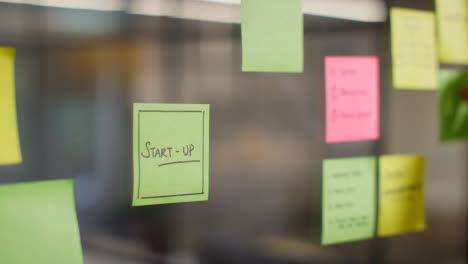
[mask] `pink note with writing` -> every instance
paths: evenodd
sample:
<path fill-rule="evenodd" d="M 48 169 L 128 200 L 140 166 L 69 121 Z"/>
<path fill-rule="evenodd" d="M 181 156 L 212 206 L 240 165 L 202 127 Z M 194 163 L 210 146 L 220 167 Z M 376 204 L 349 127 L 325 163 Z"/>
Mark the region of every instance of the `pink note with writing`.
<path fill-rule="evenodd" d="M 326 106 L 326 143 L 332 143 L 369 140 L 375 140 L 379 138 L 379 63 L 378 58 L 373 56 L 359 57 L 356 56 L 340 57 L 329 56 L 325 58 L 325 84 Z"/>

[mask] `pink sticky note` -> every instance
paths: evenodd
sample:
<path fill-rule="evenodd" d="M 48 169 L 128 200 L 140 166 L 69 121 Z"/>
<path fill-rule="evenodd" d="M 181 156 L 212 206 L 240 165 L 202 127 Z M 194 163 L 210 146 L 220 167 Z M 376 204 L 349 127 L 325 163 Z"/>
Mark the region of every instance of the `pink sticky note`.
<path fill-rule="evenodd" d="M 373 56 L 365 57 L 336 57 L 330 56 L 325 58 L 326 120 L 326 143 L 332 143 L 367 140 L 375 140 L 379 138 L 379 63 L 378 58 Z"/>

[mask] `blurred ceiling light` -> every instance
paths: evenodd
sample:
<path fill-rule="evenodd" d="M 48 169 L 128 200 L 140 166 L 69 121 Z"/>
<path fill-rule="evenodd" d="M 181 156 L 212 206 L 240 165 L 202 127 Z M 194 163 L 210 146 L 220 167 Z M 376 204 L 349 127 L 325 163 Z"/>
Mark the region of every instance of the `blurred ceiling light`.
<path fill-rule="evenodd" d="M 166 16 L 189 19 L 193 19 L 231 23 L 240 23 L 240 0 L 133 0 L 129 12 L 135 14 L 162 16 Z M 387 16 L 387 8 L 383 0 L 303 0 L 303 12 L 307 14 L 367 22 L 381 22 L 386 20 Z"/>
<path fill-rule="evenodd" d="M 382 0 L 354 0 L 352 1 L 348 0 L 303 0 L 303 12 L 307 14 L 352 20 L 366 22 L 382 22 L 386 20 L 388 11 L 385 2 Z"/>
<path fill-rule="evenodd" d="M 209 21 L 229 23 L 240 23 L 240 5 L 225 5 L 231 2 L 235 2 L 235 0 L 221 0 L 217 2 L 213 1 L 189 0 L 132 0 L 129 13 L 135 14 L 157 16 L 164 16 L 187 19 L 191 19 Z"/>
<path fill-rule="evenodd" d="M 202 0 L 200 1 L 211 2 L 219 3 L 228 4 L 235 4 L 239 5 L 240 4 L 240 0 Z"/>
<path fill-rule="evenodd" d="M 122 10 L 122 0 L 0 0 L 0 2 L 20 4 L 24 4 L 41 6 L 58 7 L 62 8 L 79 9 L 99 10 L 104 11 L 111 11 Z"/>
<path fill-rule="evenodd" d="M 240 23 L 240 0 L 130 0 L 129 13 L 136 14 L 159 16 L 165 16 L 181 18 L 230 23 Z M 314 15 L 353 20 L 369 22 L 378 22 L 385 21 L 387 17 L 387 8 L 383 0 L 302 0 L 304 13 Z M 0 0 L 0 2 L 35 5 L 77 9 L 84 9 L 108 11 L 123 9 L 123 0 Z"/>

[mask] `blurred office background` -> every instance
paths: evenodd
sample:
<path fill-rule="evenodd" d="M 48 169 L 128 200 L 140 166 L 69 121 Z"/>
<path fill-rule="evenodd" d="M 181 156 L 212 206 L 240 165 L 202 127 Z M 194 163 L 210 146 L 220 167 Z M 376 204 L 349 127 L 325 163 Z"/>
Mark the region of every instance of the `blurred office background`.
<path fill-rule="evenodd" d="M 467 263 L 468 179 L 467 145 L 463 142 L 444 144 L 438 142 L 437 95 L 435 91 L 396 91 L 391 88 L 391 62 L 389 40 L 388 7 L 395 6 L 434 10 L 433 0 L 394 1 L 372 0 L 303 0 L 305 16 L 304 74 L 242 73 L 239 1 L 219 0 L 13 0 L 0 2 L 0 45 L 16 47 L 16 80 L 17 106 L 23 165 L 0 167 L 0 183 L 51 179 L 72 178 L 76 180 L 75 193 L 85 264 L 165 263 L 178 264 L 243 263 L 421 263 L 456 264 Z M 321 212 L 321 161 L 326 158 L 382 154 L 420 153 L 426 156 L 425 197 L 428 227 L 424 232 L 325 247 L 320 246 Z M 205 103 L 211 105 L 210 196 L 208 202 L 131 207 L 132 178 L 131 111 L 133 102 L 170 103 Z M 381 141 L 326 145 L 324 141 L 324 77 L 323 60 L 325 55 L 378 55 L 381 68 Z"/>

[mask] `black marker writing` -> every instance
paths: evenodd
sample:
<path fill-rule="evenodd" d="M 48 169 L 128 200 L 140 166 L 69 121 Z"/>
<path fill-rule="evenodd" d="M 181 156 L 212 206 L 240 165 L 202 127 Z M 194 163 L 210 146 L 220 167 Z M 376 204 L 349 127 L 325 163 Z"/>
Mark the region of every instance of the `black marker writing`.
<path fill-rule="evenodd" d="M 170 161 L 171 158 L 176 158 L 181 155 L 182 153 L 179 156 L 180 151 L 180 146 L 178 149 L 175 147 L 162 147 L 152 146 L 151 142 L 147 141 L 144 148 L 145 150 L 141 153 L 141 157 L 148 159 L 148 158 L 159 159 L 164 159 Z M 195 146 L 192 144 L 188 144 L 184 146 L 183 145 L 182 150 L 184 156 L 192 157 L 192 155 L 195 151 Z M 190 163 L 195 162 L 200 162 L 200 160 L 188 160 L 184 161 L 175 161 L 163 163 L 159 165 L 159 167 L 173 164 Z"/>
<path fill-rule="evenodd" d="M 151 158 L 149 157 L 155 158 L 159 158 L 172 157 L 172 147 L 161 148 L 151 147 L 151 142 L 147 141 L 145 144 L 147 154 L 145 155 L 142 153 L 141 152 L 142 157 L 147 158 Z M 150 149 L 151 151 L 151 156 L 150 153 Z"/>

